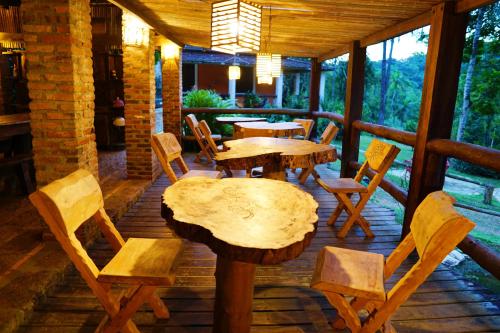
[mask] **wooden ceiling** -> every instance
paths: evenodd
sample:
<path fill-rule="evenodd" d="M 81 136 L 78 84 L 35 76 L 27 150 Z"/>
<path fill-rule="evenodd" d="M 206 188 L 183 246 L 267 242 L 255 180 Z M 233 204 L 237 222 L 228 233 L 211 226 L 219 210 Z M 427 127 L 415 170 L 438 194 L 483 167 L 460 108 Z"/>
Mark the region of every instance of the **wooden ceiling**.
<path fill-rule="evenodd" d="M 443 0 L 308 0 L 304 1 L 284 0 L 253 0 L 263 6 L 262 38 L 267 38 L 270 6 L 272 20 L 271 43 L 272 52 L 289 56 L 312 57 L 324 58 L 331 50 L 344 49 L 351 41 L 365 39 L 373 34 L 430 11 L 433 6 Z M 211 7 L 212 0 L 112 0 L 112 2 L 129 9 L 137 14 L 160 33 L 180 44 L 186 44 L 208 48 L 210 47 L 210 29 Z"/>

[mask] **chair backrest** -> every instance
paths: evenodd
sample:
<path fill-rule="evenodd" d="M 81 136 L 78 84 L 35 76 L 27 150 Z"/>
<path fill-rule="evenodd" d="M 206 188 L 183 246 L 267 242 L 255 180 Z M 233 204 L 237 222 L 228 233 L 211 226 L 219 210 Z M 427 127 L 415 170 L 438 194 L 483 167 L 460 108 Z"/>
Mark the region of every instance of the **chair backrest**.
<path fill-rule="evenodd" d="M 194 136 L 197 141 L 200 145 L 202 147 L 204 146 L 203 137 L 203 136 L 199 127 L 199 123 L 195 115 L 193 114 L 188 114 L 185 118 L 185 120 Z"/>
<path fill-rule="evenodd" d="M 211 152 L 214 156 L 217 154 L 218 150 L 217 145 L 211 135 L 212 133 L 206 121 L 202 119 L 199 123 L 199 127 L 206 141 Z"/>
<path fill-rule="evenodd" d="M 365 161 L 354 178 L 357 182 L 361 182 L 364 176 L 368 173 L 370 169 L 375 173 L 367 187 L 369 195 L 373 193 L 382 180 L 385 174 L 389 169 L 398 154 L 400 150 L 397 146 L 381 141 L 377 139 L 373 139 L 365 152 Z"/>
<path fill-rule="evenodd" d="M 293 121 L 303 126 L 305 131 L 304 140 L 309 140 L 314 124 L 314 120 L 310 119 L 294 119 Z"/>
<path fill-rule="evenodd" d="M 125 242 L 114 226 L 103 207 L 103 197 L 98 182 L 89 171 L 81 169 L 61 179 L 55 181 L 33 193 L 29 196 L 30 200 L 37 209 L 56 238 L 89 285 L 94 290 L 100 286 L 95 282 L 100 271 L 87 253 L 85 249 L 74 233 L 84 222 L 93 217 L 102 232 L 115 250 L 119 249 Z"/>
<path fill-rule="evenodd" d="M 160 162 L 165 173 L 172 183 L 175 183 L 178 179 L 171 165 L 171 161 L 176 161 L 179 166 L 181 170 L 185 175 L 189 170 L 187 165 L 183 159 L 181 153 L 182 153 L 182 149 L 174 134 L 170 133 L 158 133 L 152 135 L 151 143 L 154 151 L 160 161 Z"/>
<path fill-rule="evenodd" d="M 330 122 L 325 129 L 321 135 L 319 143 L 324 144 L 330 144 L 335 138 L 338 133 L 339 129 L 333 122 Z"/>
<path fill-rule="evenodd" d="M 394 286 L 387 294 L 387 300 L 364 324 L 371 328 L 377 328 L 402 304 L 406 301 L 437 267 L 444 259 L 466 236 L 474 227 L 474 223 L 456 211 L 453 205 L 455 200 L 445 192 L 439 191 L 429 194 L 418 207 L 412 219 L 411 231 L 407 236 L 386 260 L 386 266 L 391 264 L 390 274 L 384 273 L 386 281 L 416 247 L 420 258 L 413 266 Z"/>

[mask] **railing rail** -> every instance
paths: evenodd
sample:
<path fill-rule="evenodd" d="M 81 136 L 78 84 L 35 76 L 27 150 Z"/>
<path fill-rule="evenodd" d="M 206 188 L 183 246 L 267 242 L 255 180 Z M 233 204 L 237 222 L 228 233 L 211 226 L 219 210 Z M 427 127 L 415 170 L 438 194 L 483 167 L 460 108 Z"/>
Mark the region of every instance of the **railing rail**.
<path fill-rule="evenodd" d="M 275 114 L 279 115 L 302 116 L 306 116 L 310 114 L 307 110 L 297 109 L 275 109 L 253 108 L 231 108 L 227 109 L 215 108 L 181 108 L 182 115 L 186 115 L 191 113 L 196 114 L 249 114 L 270 115 Z"/>

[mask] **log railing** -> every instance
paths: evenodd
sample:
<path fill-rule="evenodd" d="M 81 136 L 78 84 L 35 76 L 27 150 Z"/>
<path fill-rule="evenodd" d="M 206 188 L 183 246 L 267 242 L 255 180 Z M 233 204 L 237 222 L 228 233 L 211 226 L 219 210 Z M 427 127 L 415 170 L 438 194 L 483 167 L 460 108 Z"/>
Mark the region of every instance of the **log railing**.
<path fill-rule="evenodd" d="M 443 139 L 436 139 L 431 141 L 427 144 L 426 149 L 433 153 L 448 157 L 452 157 L 495 170 L 500 172 L 500 151 L 472 144 Z M 482 267 L 491 273 L 495 277 L 500 279 L 500 255 L 481 242 L 477 240 L 472 236 L 468 235 L 458 246 L 462 251 L 468 255 Z M 415 146 L 416 134 L 410 132 L 398 130 L 388 127 L 369 123 L 358 120 L 353 123 L 353 127 L 360 131 L 366 132 L 410 146 Z M 384 179 L 379 186 L 393 197 L 393 198 L 405 206 L 408 194 L 405 190 L 388 180 Z M 324 118 L 336 121 L 342 123 L 343 117 L 340 115 L 327 112 L 313 112 L 314 118 Z M 349 161 L 349 163 L 354 169 L 359 169 L 360 163 L 356 161 Z M 374 177 L 369 172 L 368 177 Z"/>
<path fill-rule="evenodd" d="M 212 108 L 182 108 L 182 115 L 184 116 L 191 113 L 194 114 L 241 114 L 276 115 L 289 115 L 295 117 L 301 117 L 309 115 L 309 113 L 307 110 L 295 109 L 275 109 L 253 108 L 232 108 L 228 109 Z"/>

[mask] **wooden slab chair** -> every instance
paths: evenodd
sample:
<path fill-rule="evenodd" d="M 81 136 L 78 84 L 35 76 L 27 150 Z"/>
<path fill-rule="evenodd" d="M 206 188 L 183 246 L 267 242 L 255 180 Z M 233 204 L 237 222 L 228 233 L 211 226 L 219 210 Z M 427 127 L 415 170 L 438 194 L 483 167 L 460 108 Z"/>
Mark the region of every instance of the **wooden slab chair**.
<path fill-rule="evenodd" d="M 304 128 L 305 134 L 306 135 L 298 135 L 293 137 L 293 139 L 300 139 L 309 140 L 315 122 L 311 119 L 294 119 L 293 122 L 295 122 L 299 124 Z"/>
<path fill-rule="evenodd" d="M 343 239 L 354 223 L 358 223 L 368 237 L 374 237 L 368 222 L 361 214 L 361 212 L 389 169 L 400 150 L 399 148 L 394 145 L 373 139 L 365 153 L 365 160 L 354 179 L 350 178 L 341 178 L 333 180 L 325 180 L 317 179 L 318 183 L 327 191 L 335 195 L 339 203 L 326 224 L 333 225 L 344 209 L 349 216 L 341 229 L 336 236 Z M 367 186 L 362 185 L 361 182 L 369 170 L 372 170 L 375 174 Z M 360 195 L 358 201 L 355 205 L 351 200 L 352 195 L 356 193 Z"/>
<path fill-rule="evenodd" d="M 200 163 L 201 156 L 205 156 L 205 157 L 209 163 L 213 161 L 209 151 L 209 147 L 204 136 L 199 127 L 199 122 L 194 114 L 190 114 L 185 117 L 185 120 L 194 136 L 201 150 L 196 156 L 195 161 Z M 215 141 L 221 141 L 221 135 L 217 135 L 211 134 L 210 137 Z"/>
<path fill-rule="evenodd" d="M 213 157 L 219 152 L 223 150 L 223 146 L 221 145 L 217 145 L 215 141 L 212 137 L 212 133 L 206 121 L 202 119 L 199 123 L 199 128 L 204 138 L 207 143 L 207 147 L 209 151 Z"/>
<path fill-rule="evenodd" d="M 151 143 L 154 151 L 160 162 L 164 171 L 173 185 L 178 179 L 184 179 L 182 178 L 201 176 L 211 178 L 221 178 L 223 174 L 219 171 L 207 170 L 190 170 L 182 157 L 182 149 L 174 134 L 170 133 L 158 133 L 152 135 Z M 177 177 L 171 165 L 171 161 L 175 161 L 183 174 L 181 177 Z"/>
<path fill-rule="evenodd" d="M 338 133 L 339 129 L 333 122 L 330 122 L 325 129 L 322 134 L 319 141 L 320 144 L 325 144 L 329 145 L 335 138 Z M 304 168 L 299 175 L 299 183 L 304 184 L 311 173 L 316 181 L 320 178 L 318 174 L 315 170 L 313 165 L 308 168 Z M 311 128 L 312 130 L 312 125 Z"/>
<path fill-rule="evenodd" d="M 205 120 L 201 120 L 199 123 L 199 127 L 208 145 L 209 151 L 215 159 L 216 154 L 219 152 L 223 151 L 223 146 L 221 145 L 217 145 L 213 139 L 211 135 L 211 132 L 209 127 Z M 224 171 L 228 177 L 232 177 L 232 173 L 230 169 L 225 168 Z"/>
<path fill-rule="evenodd" d="M 415 211 L 411 226 L 411 231 L 385 261 L 382 254 L 371 253 L 327 246 L 320 251 L 311 284 L 312 288 L 322 291 L 329 301 L 337 310 L 338 314 L 333 323 L 333 328 L 342 329 L 347 326 L 352 332 L 367 333 L 375 332 L 380 329 L 384 332 L 396 332 L 390 323 L 390 317 L 415 291 L 469 232 L 476 225 L 456 211 L 453 206 L 454 199 L 440 190 L 428 195 Z M 383 285 L 415 249 L 416 248 L 419 259 L 387 293 Z M 365 309 L 370 315 L 362 322 L 357 313 Z M 349 302 L 345 297 L 354 297 Z"/>
<path fill-rule="evenodd" d="M 95 332 L 140 332 L 130 318 L 144 302 L 149 302 L 157 318 L 169 318 L 168 309 L 155 292 L 158 286 L 168 286 L 174 283 L 173 269 L 182 247 L 182 241 L 178 239 L 158 239 L 130 238 L 125 242 L 114 226 L 103 207 L 103 198 L 99 185 L 94 177 L 87 170 L 79 170 L 42 188 L 30 195 L 30 199 L 48 225 L 50 229 L 104 308 L 107 313 Z M 101 271 L 89 256 L 75 234 L 76 230 L 92 216 L 116 254 Z M 127 291 L 118 296 L 111 294 L 111 286 L 115 283 L 129 286 Z"/>

